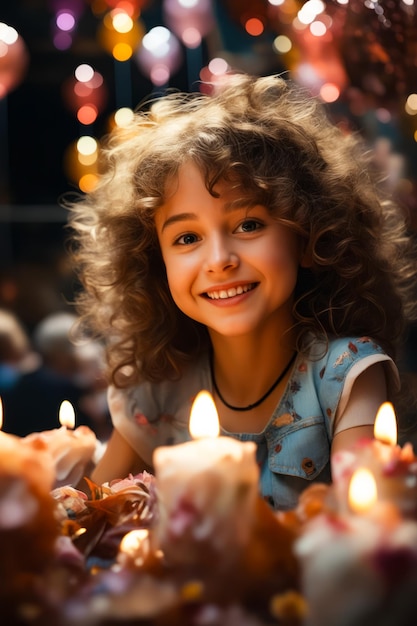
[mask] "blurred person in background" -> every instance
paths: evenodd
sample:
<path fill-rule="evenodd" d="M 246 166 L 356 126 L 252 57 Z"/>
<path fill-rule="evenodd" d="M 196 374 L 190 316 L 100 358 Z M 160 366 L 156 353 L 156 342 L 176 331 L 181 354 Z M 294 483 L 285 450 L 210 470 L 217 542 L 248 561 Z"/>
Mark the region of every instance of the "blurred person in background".
<path fill-rule="evenodd" d="M 18 377 L 14 384 L 2 392 L 4 411 L 4 431 L 20 436 L 25 436 L 33 432 L 39 432 L 59 427 L 59 410 L 63 400 L 69 400 L 75 409 L 76 426 L 83 424 L 90 427 L 99 438 L 105 438 L 107 434 L 106 425 L 108 421 L 105 397 L 105 387 L 101 367 L 101 346 L 96 343 L 75 344 L 71 338 L 71 329 L 77 320 L 77 316 L 67 312 L 55 312 L 45 317 L 36 327 L 32 335 L 32 348 L 38 356 L 33 367 L 29 368 Z"/>
<path fill-rule="evenodd" d="M 39 358 L 32 348 L 28 332 L 24 326 L 18 318 L 13 312 L 6 309 L 0 309 L 0 395 L 14 387 L 22 374 L 33 369 L 39 365 Z"/>

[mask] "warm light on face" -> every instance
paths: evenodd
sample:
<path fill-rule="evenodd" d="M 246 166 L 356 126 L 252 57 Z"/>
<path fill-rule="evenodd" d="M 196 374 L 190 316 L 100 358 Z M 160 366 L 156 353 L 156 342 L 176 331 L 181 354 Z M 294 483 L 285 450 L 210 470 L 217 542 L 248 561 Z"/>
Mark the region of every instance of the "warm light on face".
<path fill-rule="evenodd" d="M 64 400 L 60 405 L 59 414 L 59 421 L 61 425 L 73 429 L 75 425 L 75 413 L 74 409 L 72 405 L 68 400 Z"/>
<path fill-rule="evenodd" d="M 350 482 L 348 495 L 349 505 L 352 511 L 359 513 L 367 512 L 375 503 L 377 499 L 377 488 L 375 479 L 372 473 L 367 468 L 360 468 L 354 472 Z"/>
<path fill-rule="evenodd" d="M 192 437 L 195 439 L 202 438 L 217 437 L 219 434 L 219 420 L 214 400 L 209 392 L 202 390 L 196 397 L 192 406 L 189 425 L 189 429 Z"/>
<path fill-rule="evenodd" d="M 381 442 L 392 445 L 396 445 L 397 441 L 397 425 L 395 412 L 392 403 L 388 402 L 384 402 L 379 409 L 375 420 L 374 429 L 374 437 Z"/>

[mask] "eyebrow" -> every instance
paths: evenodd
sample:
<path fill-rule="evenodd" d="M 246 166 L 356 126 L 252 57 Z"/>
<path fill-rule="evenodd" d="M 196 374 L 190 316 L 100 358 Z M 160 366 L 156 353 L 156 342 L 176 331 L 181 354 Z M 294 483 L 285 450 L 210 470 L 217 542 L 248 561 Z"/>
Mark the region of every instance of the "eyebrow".
<path fill-rule="evenodd" d="M 173 224 L 183 221 L 197 219 L 197 214 L 190 212 L 185 212 L 176 214 L 168 218 L 162 225 L 161 231 L 162 233 L 165 229 Z M 235 202 L 227 202 L 224 207 L 227 212 L 231 212 L 239 210 L 243 208 L 250 209 L 257 205 L 250 202 L 246 204 L 240 202 L 237 206 Z"/>
<path fill-rule="evenodd" d="M 168 218 L 167 219 L 163 224 L 161 230 L 162 232 L 168 227 L 171 225 L 182 221 L 196 219 L 197 215 L 195 213 L 187 212 L 183 212 L 185 213 L 180 213 L 172 216 Z"/>

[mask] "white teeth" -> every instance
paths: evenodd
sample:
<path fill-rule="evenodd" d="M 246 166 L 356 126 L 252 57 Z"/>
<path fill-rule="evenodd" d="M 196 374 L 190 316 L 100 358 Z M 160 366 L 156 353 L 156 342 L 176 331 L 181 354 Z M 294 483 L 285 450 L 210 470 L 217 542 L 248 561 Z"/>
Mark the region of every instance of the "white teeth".
<path fill-rule="evenodd" d="M 207 296 L 211 299 L 225 299 L 233 297 L 249 291 L 253 288 L 253 283 L 248 285 L 240 286 L 236 287 L 226 290 L 207 292 Z"/>

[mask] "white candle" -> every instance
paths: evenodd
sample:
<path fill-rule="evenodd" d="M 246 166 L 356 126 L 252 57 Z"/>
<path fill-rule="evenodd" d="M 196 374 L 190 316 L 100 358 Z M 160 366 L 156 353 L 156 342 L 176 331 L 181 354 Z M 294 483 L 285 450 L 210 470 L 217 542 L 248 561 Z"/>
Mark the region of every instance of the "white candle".
<path fill-rule="evenodd" d="M 259 470 L 256 460 L 256 444 L 252 442 L 241 442 L 233 438 L 215 436 L 219 431 L 218 418 L 213 399 L 207 390 L 199 393 L 191 411 L 190 426 L 191 434 L 200 438 L 175 446 L 164 446 L 155 450 L 153 459 L 157 483 L 160 512 L 157 531 L 160 546 L 169 561 L 186 564 L 204 560 L 204 554 L 211 559 L 216 552 L 222 551 L 222 559 L 233 558 L 235 551 L 247 541 L 255 513 L 255 504 L 258 493 Z"/>

